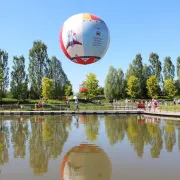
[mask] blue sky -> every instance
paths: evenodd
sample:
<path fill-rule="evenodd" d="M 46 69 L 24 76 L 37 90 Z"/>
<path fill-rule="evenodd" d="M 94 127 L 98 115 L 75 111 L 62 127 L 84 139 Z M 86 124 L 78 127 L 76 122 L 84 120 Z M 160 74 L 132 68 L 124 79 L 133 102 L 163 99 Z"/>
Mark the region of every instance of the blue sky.
<path fill-rule="evenodd" d="M 48 53 L 49 57 L 54 55 L 61 60 L 64 70 L 73 85 L 74 92 L 78 92 L 79 85 L 86 77 L 86 75 L 90 72 L 96 73 L 100 85 L 103 86 L 109 67 L 122 68 L 125 72 L 129 64 L 134 58 L 137 53 L 141 53 L 143 58 L 143 63 L 148 63 L 148 57 L 151 52 L 155 52 L 159 54 L 161 60 L 163 60 L 165 56 L 171 56 L 174 64 L 176 64 L 176 59 L 180 54 L 180 1 L 176 0 L 156 0 L 147 1 L 139 0 L 128 0 L 124 1 L 118 0 L 104 1 L 106 0 L 95 0 L 87 1 L 79 0 L 75 1 L 69 0 L 25 0 L 0 0 L 0 48 L 7 51 L 9 54 L 9 65 L 11 68 L 14 55 L 24 55 L 26 59 L 26 69 L 29 63 L 28 56 L 29 49 L 31 48 L 34 40 L 42 40 L 48 47 Z M 102 18 L 106 23 L 109 29 L 111 41 L 108 51 L 102 60 L 96 63 L 86 66 L 76 64 L 67 59 L 61 50 L 59 43 L 59 37 L 60 29 L 65 20 L 74 14 L 88 12 L 96 15 Z"/>

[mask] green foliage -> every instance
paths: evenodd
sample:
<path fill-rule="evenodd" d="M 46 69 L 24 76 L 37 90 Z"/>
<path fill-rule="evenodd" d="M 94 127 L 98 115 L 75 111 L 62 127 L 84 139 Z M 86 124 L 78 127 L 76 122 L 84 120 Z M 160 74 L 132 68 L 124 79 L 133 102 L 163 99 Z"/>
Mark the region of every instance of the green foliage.
<path fill-rule="evenodd" d="M 178 57 L 177 58 L 177 65 L 176 63 L 177 75 L 179 81 L 180 79 L 180 56 Z"/>
<path fill-rule="evenodd" d="M 2 50 L 1 48 L 0 51 L 0 101 L 2 101 L 2 98 L 5 94 L 7 90 L 9 83 L 9 74 L 8 59 L 8 54 L 7 52 Z"/>
<path fill-rule="evenodd" d="M 174 84 L 177 90 L 177 93 L 176 94 L 180 95 L 180 80 L 176 80 L 175 79 Z"/>
<path fill-rule="evenodd" d="M 48 61 L 47 46 L 41 41 L 35 41 L 33 42 L 33 46 L 29 51 L 29 79 L 31 88 L 30 89 L 30 96 L 33 98 L 39 98 L 41 97 L 42 85 L 42 78 L 47 75 L 47 64 L 49 60 Z"/>
<path fill-rule="evenodd" d="M 169 78 L 173 79 L 174 78 L 174 74 L 175 68 L 171 60 L 171 57 L 167 56 L 169 57 L 165 57 L 164 62 L 163 75 L 164 73 L 164 80 L 171 79 Z"/>
<path fill-rule="evenodd" d="M 142 98 L 146 98 L 148 97 L 147 93 L 148 95 L 146 85 L 147 79 L 151 76 L 151 72 L 150 67 L 146 64 L 145 63 L 143 67 L 142 78 L 142 85 L 141 86 Z"/>
<path fill-rule="evenodd" d="M 176 86 L 175 86 L 173 81 L 170 77 L 170 79 L 165 80 L 164 86 L 164 90 L 165 92 L 168 96 L 169 97 L 171 98 L 175 96 L 177 92 Z"/>
<path fill-rule="evenodd" d="M 66 97 L 68 97 L 72 95 L 73 95 L 72 86 L 73 85 L 67 85 L 65 89 L 65 93 Z"/>
<path fill-rule="evenodd" d="M 95 98 L 98 94 L 98 90 L 99 86 L 98 83 L 99 81 L 97 79 L 95 74 L 93 73 L 89 73 L 87 76 L 86 80 L 85 81 L 85 88 L 87 88 L 86 97 L 89 99 Z"/>
<path fill-rule="evenodd" d="M 103 87 L 99 87 L 98 90 L 98 95 L 104 95 L 104 88 Z"/>
<path fill-rule="evenodd" d="M 120 67 L 117 72 L 118 74 L 118 80 L 117 83 L 118 87 L 117 91 L 118 89 L 117 94 L 117 99 L 124 98 L 126 96 L 125 87 L 125 80 L 123 71 Z"/>
<path fill-rule="evenodd" d="M 67 86 L 70 86 L 70 83 L 62 67 L 62 65 L 60 61 L 61 60 L 58 60 L 54 55 L 50 60 L 48 64 L 48 78 L 52 79 L 54 83 L 53 85 L 54 87 L 54 98 L 57 98 L 65 95 L 65 90 Z"/>
<path fill-rule="evenodd" d="M 143 66 L 141 54 L 139 54 L 141 53 L 137 54 L 135 58 L 132 63 L 132 64 L 129 65 L 129 69 L 127 70 L 126 77 L 127 81 L 131 76 L 137 77 L 138 79 L 139 90 L 139 94 L 136 96 L 141 97 L 143 96 L 143 88 L 140 87 L 143 87 L 144 84 L 142 83 L 144 83 L 143 78 Z"/>
<path fill-rule="evenodd" d="M 25 60 L 24 56 L 19 56 L 21 57 L 14 56 L 13 59 L 13 65 L 12 69 L 13 69 L 11 73 L 11 91 L 14 99 L 15 98 L 19 100 L 22 100 L 27 99 L 28 83 L 28 78 L 25 72 Z"/>
<path fill-rule="evenodd" d="M 153 75 L 149 77 L 147 81 L 147 85 L 148 95 L 152 98 L 158 98 L 158 96 L 160 89 L 158 82 L 158 78 L 157 80 L 156 76 Z"/>
<path fill-rule="evenodd" d="M 140 89 L 140 87 L 138 83 L 139 83 L 138 80 L 139 79 L 134 76 L 130 76 L 127 82 L 127 86 L 126 91 L 127 89 L 127 93 L 131 98 L 135 98 L 139 95 Z"/>
<path fill-rule="evenodd" d="M 158 54 L 154 53 L 151 53 L 149 57 L 150 66 L 152 74 L 153 75 L 157 77 L 157 79 L 158 83 L 162 81 L 162 77 L 161 73 L 162 69 L 161 62 L 160 62 Z"/>
<path fill-rule="evenodd" d="M 117 71 L 114 67 L 110 66 L 109 71 L 106 77 L 104 89 L 105 98 L 109 101 L 113 101 L 113 99 L 118 99 L 124 97 L 125 93 L 125 83 L 124 74 L 122 70 L 122 69 L 119 68 Z"/>
<path fill-rule="evenodd" d="M 42 95 L 44 99 L 51 99 L 53 96 L 54 91 L 53 84 L 53 80 L 46 77 L 45 76 L 42 80 Z"/>

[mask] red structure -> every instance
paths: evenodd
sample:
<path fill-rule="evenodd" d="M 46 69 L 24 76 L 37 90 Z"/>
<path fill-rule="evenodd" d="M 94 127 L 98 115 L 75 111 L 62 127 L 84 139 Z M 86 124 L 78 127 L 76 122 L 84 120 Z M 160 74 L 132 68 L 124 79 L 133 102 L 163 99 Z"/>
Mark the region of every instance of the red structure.
<path fill-rule="evenodd" d="M 87 92 L 88 89 L 84 87 L 85 83 L 86 82 L 82 82 L 81 86 L 80 84 L 79 92 L 82 93 L 83 93 Z"/>
<path fill-rule="evenodd" d="M 87 88 L 86 88 L 83 87 L 78 90 L 82 93 L 87 92 Z"/>

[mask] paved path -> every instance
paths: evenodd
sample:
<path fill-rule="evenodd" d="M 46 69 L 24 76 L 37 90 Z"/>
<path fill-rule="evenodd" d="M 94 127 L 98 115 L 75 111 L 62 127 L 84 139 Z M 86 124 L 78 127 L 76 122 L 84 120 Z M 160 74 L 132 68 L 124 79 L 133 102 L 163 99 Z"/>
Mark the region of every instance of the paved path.
<path fill-rule="evenodd" d="M 76 111 L 0 111 L 0 115 L 60 115 L 65 114 L 74 115 L 74 114 L 81 115 L 79 114 L 88 115 L 105 115 L 116 114 L 114 115 L 123 114 L 129 115 L 132 114 L 142 114 L 154 116 L 174 117 L 179 117 L 180 119 L 180 112 L 175 112 L 159 111 L 158 109 L 156 110 L 147 111 L 141 110 L 81 110 L 78 112 L 79 111 L 74 112 Z"/>
<path fill-rule="evenodd" d="M 53 115 L 70 114 L 85 114 L 83 115 L 88 114 L 96 115 L 105 114 L 143 114 L 143 110 L 81 110 L 78 112 L 79 111 L 74 112 L 76 111 L 0 111 L 0 115 Z"/>
<path fill-rule="evenodd" d="M 150 115 L 161 116 L 177 117 L 180 117 L 180 112 L 175 112 L 165 111 L 161 111 L 158 109 L 157 108 L 154 112 L 154 110 L 148 111 L 144 111 L 144 114 Z"/>

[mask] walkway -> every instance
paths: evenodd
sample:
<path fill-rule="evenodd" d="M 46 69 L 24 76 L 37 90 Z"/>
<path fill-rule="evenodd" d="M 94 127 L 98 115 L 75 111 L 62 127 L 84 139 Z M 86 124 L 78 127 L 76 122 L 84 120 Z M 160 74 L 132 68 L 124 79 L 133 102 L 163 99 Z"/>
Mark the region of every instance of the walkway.
<path fill-rule="evenodd" d="M 140 110 L 135 109 L 137 110 L 81 110 L 78 112 L 79 111 L 74 112 L 76 111 L 0 111 L 0 115 L 35 115 L 61 115 L 65 114 L 74 115 L 94 115 L 117 115 L 124 114 L 128 115 L 133 114 L 142 114 L 154 116 L 174 117 L 179 117 L 180 119 L 180 112 L 174 112 L 162 111 L 164 112 L 157 110 L 159 109 L 148 111 Z"/>
<path fill-rule="evenodd" d="M 117 114 L 115 115 L 120 114 L 143 114 L 143 110 L 81 110 L 78 112 L 79 111 L 74 112 L 76 111 L 2 111 L 1 110 L 0 115 L 55 115 L 70 114 L 75 115 L 73 114 L 94 115 L 100 115 Z"/>

